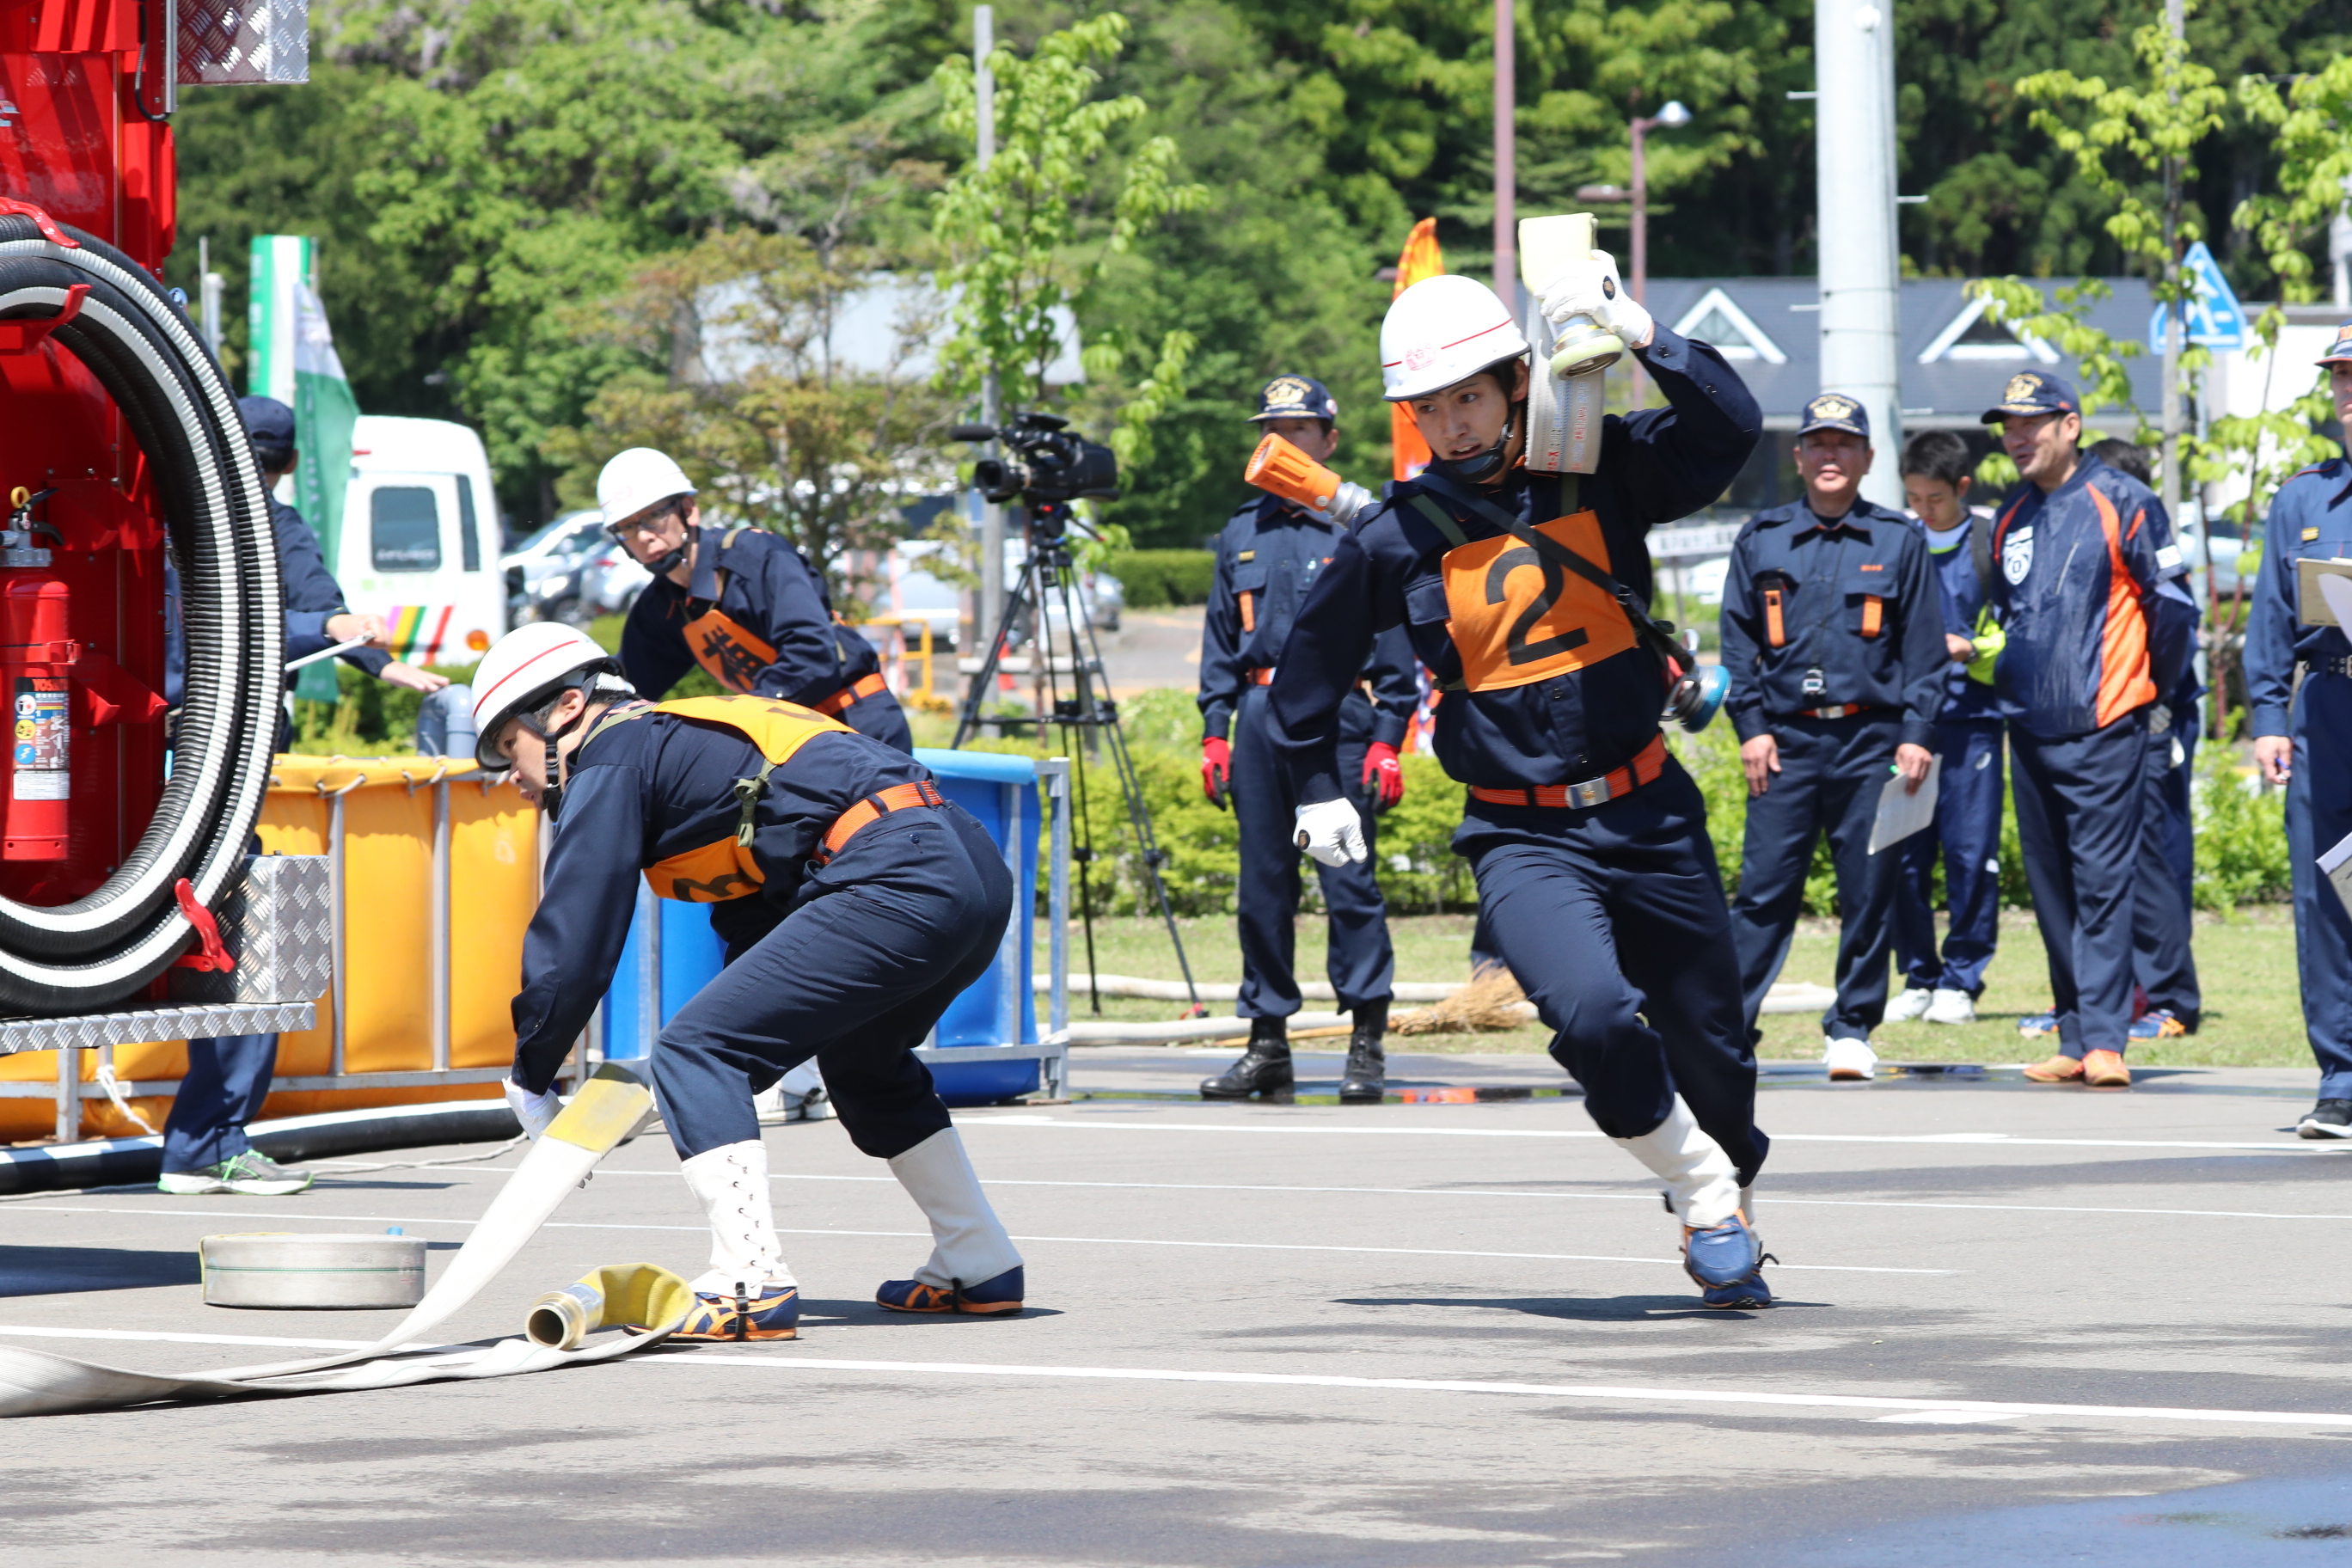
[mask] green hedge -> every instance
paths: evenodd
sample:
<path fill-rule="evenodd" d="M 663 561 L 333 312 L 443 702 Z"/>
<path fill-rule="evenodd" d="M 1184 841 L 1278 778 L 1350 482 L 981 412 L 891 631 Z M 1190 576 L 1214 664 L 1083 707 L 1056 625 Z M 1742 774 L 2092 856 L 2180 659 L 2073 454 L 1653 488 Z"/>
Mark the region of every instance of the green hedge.
<path fill-rule="evenodd" d="M 1213 552 L 1202 550 L 1147 550 L 1115 552 L 1105 559 L 1104 569 L 1122 584 L 1127 606 L 1139 609 L 1205 603 L 1211 587 L 1214 559 Z"/>

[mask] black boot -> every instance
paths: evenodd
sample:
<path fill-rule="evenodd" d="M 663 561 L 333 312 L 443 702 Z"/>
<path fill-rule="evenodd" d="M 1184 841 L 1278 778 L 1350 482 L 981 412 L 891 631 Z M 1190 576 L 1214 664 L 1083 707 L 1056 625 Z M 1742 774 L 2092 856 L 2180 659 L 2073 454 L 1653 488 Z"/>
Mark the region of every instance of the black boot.
<path fill-rule="evenodd" d="M 1245 1053 L 1223 1074 L 1203 1080 L 1199 1088 L 1203 1100 L 1244 1100 L 1255 1094 L 1290 1090 L 1295 1085 L 1292 1060 L 1284 1017 L 1263 1017 L 1255 1018 Z"/>
<path fill-rule="evenodd" d="M 1342 1104 L 1380 1103 L 1385 1095 L 1385 1060 L 1382 1042 L 1391 1002 L 1384 998 L 1359 1005 L 1352 1012 L 1353 1027 L 1339 1098 Z"/>

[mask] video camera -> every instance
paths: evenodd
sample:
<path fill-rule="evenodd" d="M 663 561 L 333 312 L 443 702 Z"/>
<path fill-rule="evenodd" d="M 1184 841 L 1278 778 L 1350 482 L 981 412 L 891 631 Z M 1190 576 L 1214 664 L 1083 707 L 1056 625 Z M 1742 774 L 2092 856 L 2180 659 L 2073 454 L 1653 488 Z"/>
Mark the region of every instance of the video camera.
<path fill-rule="evenodd" d="M 1067 432 L 1068 420 L 1051 414 L 1031 412 L 1019 415 L 1006 426 L 958 425 L 949 432 L 952 439 L 975 442 L 1002 440 L 1018 460 L 982 459 L 975 465 L 974 481 L 989 501 L 1000 504 L 1019 498 L 1034 515 L 1053 515 L 1076 498 L 1118 499 L 1116 458 L 1108 447 Z"/>

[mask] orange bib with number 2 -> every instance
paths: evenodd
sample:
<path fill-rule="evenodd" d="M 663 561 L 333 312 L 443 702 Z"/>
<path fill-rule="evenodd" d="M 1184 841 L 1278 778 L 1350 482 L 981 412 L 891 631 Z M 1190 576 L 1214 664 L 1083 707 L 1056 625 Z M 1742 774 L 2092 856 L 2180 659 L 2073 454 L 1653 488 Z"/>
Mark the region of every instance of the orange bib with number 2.
<path fill-rule="evenodd" d="M 1510 689 L 1581 668 L 1637 646 L 1633 629 L 1612 595 L 1507 533 L 1454 548 L 1442 560 L 1452 639 L 1460 655 L 1465 686 L 1473 691 Z M 1556 540 L 1604 572 L 1612 570 L 1595 513 L 1589 510 L 1537 525 L 1536 531 Z"/>

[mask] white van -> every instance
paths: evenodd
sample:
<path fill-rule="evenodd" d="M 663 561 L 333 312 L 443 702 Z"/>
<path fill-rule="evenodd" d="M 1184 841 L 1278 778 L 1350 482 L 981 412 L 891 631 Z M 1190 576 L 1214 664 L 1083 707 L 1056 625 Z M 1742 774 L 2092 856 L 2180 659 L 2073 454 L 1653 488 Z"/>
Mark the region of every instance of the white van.
<path fill-rule="evenodd" d="M 352 475 L 346 493 L 336 575 L 352 611 L 383 615 L 391 632 L 393 657 L 415 665 L 473 663 L 507 627 L 507 593 L 500 563 L 502 544 L 486 450 L 477 433 L 461 424 L 428 419 L 362 415 L 353 429 Z"/>

